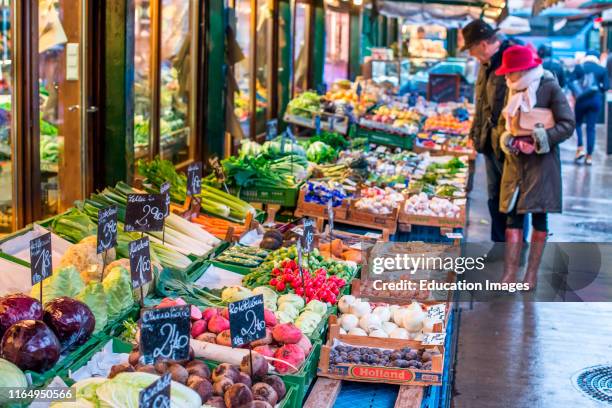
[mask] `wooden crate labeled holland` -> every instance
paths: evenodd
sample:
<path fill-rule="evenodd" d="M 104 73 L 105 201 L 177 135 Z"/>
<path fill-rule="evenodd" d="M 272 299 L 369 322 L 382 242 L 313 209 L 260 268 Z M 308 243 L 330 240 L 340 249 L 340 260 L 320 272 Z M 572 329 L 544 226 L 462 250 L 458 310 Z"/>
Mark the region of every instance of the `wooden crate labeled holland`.
<path fill-rule="evenodd" d="M 343 362 L 339 363 L 330 361 L 330 355 L 332 348 L 337 343 L 329 342 L 321 350 L 318 371 L 318 376 L 343 380 L 373 383 L 384 383 L 404 385 L 433 386 L 442 384 L 444 361 L 444 347 L 435 345 L 422 347 L 431 353 L 431 369 L 423 369 L 392 367 Z M 355 336 L 355 339 L 342 341 L 342 344 L 357 347 L 375 348 L 397 350 L 404 348 L 405 340 L 389 339 Z"/>
<path fill-rule="evenodd" d="M 328 219 L 328 210 L 326 205 L 306 201 L 306 197 L 307 191 L 305 187 L 300 190 L 298 198 L 297 206 L 294 214 L 299 217 L 308 216 L 306 217 L 323 218 Z M 333 211 L 334 219 L 339 221 L 346 220 L 349 207 L 349 200 L 345 199 L 340 206 L 334 207 Z"/>

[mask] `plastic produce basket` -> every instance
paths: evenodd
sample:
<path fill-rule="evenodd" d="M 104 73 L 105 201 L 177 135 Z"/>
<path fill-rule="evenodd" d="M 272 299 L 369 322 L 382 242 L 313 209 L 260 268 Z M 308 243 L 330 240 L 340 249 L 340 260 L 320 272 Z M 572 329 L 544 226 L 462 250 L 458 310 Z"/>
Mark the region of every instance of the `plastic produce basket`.
<path fill-rule="evenodd" d="M 296 387 L 297 395 L 300 405 L 295 406 L 302 406 L 301 403 L 306 395 L 314 379 L 317 375 L 317 371 L 321 347 L 321 341 L 319 340 L 312 344 L 312 350 L 304 363 L 298 372 L 294 374 L 281 375 L 281 377 L 286 384 L 294 385 Z"/>
<path fill-rule="evenodd" d="M 251 187 L 241 188 L 239 192 L 239 198 L 248 202 L 256 202 L 266 204 L 275 204 L 287 207 L 295 207 L 297 202 L 300 186 L 293 188 L 282 188 L 260 187 Z M 236 195 L 237 189 L 232 187 L 229 193 Z"/>
<path fill-rule="evenodd" d="M 414 142 L 415 135 L 405 135 L 393 133 L 358 126 L 354 137 L 366 137 L 369 143 L 397 147 L 408 150 L 412 150 Z"/>

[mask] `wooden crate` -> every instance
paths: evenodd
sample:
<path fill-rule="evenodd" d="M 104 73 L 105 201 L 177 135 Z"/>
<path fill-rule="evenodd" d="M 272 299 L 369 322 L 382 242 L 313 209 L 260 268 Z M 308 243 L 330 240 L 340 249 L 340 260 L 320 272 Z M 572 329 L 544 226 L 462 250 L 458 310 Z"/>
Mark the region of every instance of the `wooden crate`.
<path fill-rule="evenodd" d="M 387 215 L 374 214 L 367 211 L 361 210 L 356 208 L 355 204 L 357 200 L 352 200 L 348 212 L 347 220 L 355 225 L 377 230 L 387 230 L 392 235 L 397 231 L 397 227 L 399 208 L 403 207 L 404 203 L 402 202 L 399 207 L 394 209 L 392 213 Z"/>
<path fill-rule="evenodd" d="M 329 360 L 332 344 L 329 343 L 321 348 L 321 354 L 319 362 L 318 375 L 322 377 L 362 382 L 425 386 L 442 385 L 444 358 L 443 346 L 427 346 L 426 349 L 438 349 L 441 353 L 432 356 L 432 370 L 391 367 L 378 367 L 369 365 L 353 364 L 346 363 L 331 365 Z M 356 336 L 354 340 L 343 342 L 349 345 L 361 347 L 370 347 L 388 349 L 400 349 L 404 347 L 405 340 L 391 339 L 384 339 Z"/>
<path fill-rule="evenodd" d="M 302 188 L 299 193 L 295 215 L 298 217 L 302 217 L 306 216 L 308 217 L 328 219 L 328 214 L 327 205 L 324 205 L 312 202 L 307 202 L 305 199 L 307 193 L 306 188 Z M 349 206 L 349 200 L 345 199 L 340 206 L 334 207 L 334 220 L 342 221 L 347 219 L 347 217 Z"/>
<path fill-rule="evenodd" d="M 400 231 L 405 232 L 410 232 L 413 225 L 418 225 L 436 227 L 440 227 L 440 234 L 444 235 L 448 233 L 452 233 L 455 228 L 464 228 L 466 224 L 466 207 L 464 204 L 461 208 L 460 216 L 456 218 L 452 218 L 413 214 L 409 214 L 405 212 L 404 206 L 403 204 L 399 212 L 398 221 Z"/>

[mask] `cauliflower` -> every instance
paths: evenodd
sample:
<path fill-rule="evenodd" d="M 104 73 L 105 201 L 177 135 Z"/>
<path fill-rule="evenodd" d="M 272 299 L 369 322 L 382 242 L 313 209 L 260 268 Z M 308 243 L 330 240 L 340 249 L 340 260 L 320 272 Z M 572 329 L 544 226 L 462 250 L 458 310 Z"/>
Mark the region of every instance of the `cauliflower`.
<path fill-rule="evenodd" d="M 75 267 L 86 284 L 94 279 L 99 281 L 103 266 L 103 254 L 96 254 L 97 237 L 93 235 L 85 238 L 78 243 L 72 246 L 65 252 L 60 261 L 60 268 L 71 266 Z M 115 260 L 115 249 L 109 249 L 106 255 L 106 262 L 109 263 Z"/>

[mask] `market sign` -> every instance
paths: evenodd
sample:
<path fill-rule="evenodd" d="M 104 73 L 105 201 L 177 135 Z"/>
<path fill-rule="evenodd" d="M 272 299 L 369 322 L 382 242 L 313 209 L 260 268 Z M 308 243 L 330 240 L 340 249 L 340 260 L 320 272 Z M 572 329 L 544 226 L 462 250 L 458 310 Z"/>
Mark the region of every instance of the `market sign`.
<path fill-rule="evenodd" d="M 168 182 L 164 182 L 160 187 L 160 194 L 165 195 L 165 207 L 164 216 L 166 217 L 169 215 L 170 211 L 171 200 L 170 193 L 170 188 L 171 184 Z"/>
<path fill-rule="evenodd" d="M 47 233 L 30 241 L 30 258 L 31 280 L 32 286 L 46 279 L 52 275 L 52 254 L 51 239 L 52 241 L 51 233 Z"/>
<path fill-rule="evenodd" d="M 427 100 L 439 103 L 444 102 L 455 102 L 459 100 L 460 96 L 460 77 L 456 74 L 429 74 L 429 77 L 427 91 Z"/>
<path fill-rule="evenodd" d="M 231 341 L 232 347 L 241 347 L 259 339 L 265 338 L 266 332 L 264 313 L 264 306 L 263 295 L 258 295 L 235 302 L 230 303 L 228 308 L 229 314 Z"/>
<path fill-rule="evenodd" d="M 150 257 L 150 244 L 148 236 L 143 238 L 130 242 L 128 247 L 130 266 L 131 279 L 133 288 L 136 289 L 141 287 L 147 283 L 152 281 L 152 267 Z"/>
<path fill-rule="evenodd" d="M 127 199 L 126 214 L 124 230 L 127 232 L 140 231 L 138 232 L 157 231 L 161 231 L 164 225 L 166 198 L 164 194 L 128 194 Z"/>
<path fill-rule="evenodd" d="M 266 122 L 266 140 L 268 141 L 272 140 L 277 137 L 278 133 L 278 121 L 277 119 L 273 119 Z"/>
<path fill-rule="evenodd" d="M 166 373 L 147 387 L 140 391 L 138 407 L 141 408 L 171 408 L 171 373 Z"/>
<path fill-rule="evenodd" d="M 96 253 L 99 254 L 104 252 L 116 246 L 117 244 L 117 215 L 118 211 L 117 206 L 113 205 L 99 210 L 98 211 L 98 223 Z"/>
<path fill-rule="evenodd" d="M 190 305 L 184 305 L 182 306 L 176 306 L 151 309 L 144 309 L 141 314 L 140 335 L 140 352 L 145 364 L 153 364 L 159 360 L 185 360 L 189 358 L 190 338 Z"/>
<path fill-rule="evenodd" d="M 187 195 L 193 196 L 200 195 L 201 193 L 202 166 L 202 162 L 194 162 L 189 165 L 187 169 Z"/>
<path fill-rule="evenodd" d="M 309 253 L 313 251 L 314 237 L 315 222 L 313 219 L 305 218 L 303 222 L 303 232 L 301 238 L 301 245 L 305 253 Z"/>

